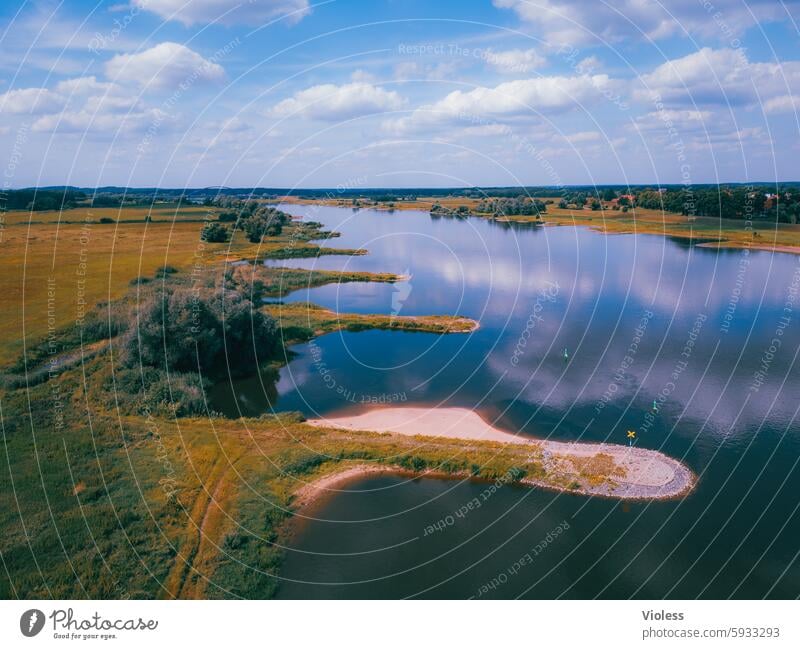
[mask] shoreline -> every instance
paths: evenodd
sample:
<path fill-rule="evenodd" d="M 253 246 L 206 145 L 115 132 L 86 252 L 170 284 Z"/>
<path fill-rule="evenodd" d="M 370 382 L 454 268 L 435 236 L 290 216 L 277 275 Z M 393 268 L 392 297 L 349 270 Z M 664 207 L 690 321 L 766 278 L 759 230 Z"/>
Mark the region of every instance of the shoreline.
<path fill-rule="evenodd" d="M 682 230 L 671 232 L 664 229 L 663 220 L 644 217 L 634 227 L 626 227 L 614 222 L 622 219 L 621 213 L 605 211 L 605 216 L 598 217 L 589 212 L 582 210 L 571 214 L 545 212 L 544 217 L 550 216 L 550 221 L 510 216 L 496 219 L 497 222 L 531 224 L 552 227 L 566 226 L 579 227 L 587 227 L 601 234 L 649 234 L 664 237 L 675 237 L 693 242 L 701 241 L 697 245 L 713 249 L 730 250 L 745 248 L 770 252 L 800 255 L 800 245 L 781 243 L 752 242 L 733 238 L 725 238 L 729 229 L 721 229 L 721 239 L 707 246 L 702 240 L 709 238 L 708 234 L 698 233 Z M 428 212 L 435 200 L 431 200 L 423 206 L 421 200 L 411 204 L 400 202 L 390 209 L 382 205 L 364 205 L 360 209 L 382 212 L 395 211 L 413 211 Z M 327 207 L 350 208 L 336 200 L 314 199 L 302 199 L 292 196 L 286 196 L 281 202 L 297 205 L 307 205 L 320 204 Z M 491 219 L 489 214 L 474 212 L 467 216 L 487 220 Z M 663 216 L 668 220 L 680 218 L 678 213 L 664 211 Z M 696 217 L 711 219 L 715 217 Z"/>
<path fill-rule="evenodd" d="M 687 495 L 696 484 L 696 478 L 690 469 L 677 460 L 658 451 L 615 444 L 588 442 L 562 442 L 517 435 L 491 425 L 473 411 L 461 408 L 379 407 L 356 415 L 309 420 L 305 422 L 311 426 L 354 431 L 398 434 L 403 436 L 457 439 L 466 442 L 479 441 L 528 446 L 542 453 L 547 471 L 553 475 L 561 475 L 600 456 L 611 459 L 615 471 L 613 482 L 604 481 L 600 484 L 570 488 L 538 478 L 523 478 L 519 484 L 542 487 L 578 494 L 640 500 L 670 499 Z M 387 471 L 391 467 L 380 467 Z M 341 476 L 345 480 L 352 476 Z"/>

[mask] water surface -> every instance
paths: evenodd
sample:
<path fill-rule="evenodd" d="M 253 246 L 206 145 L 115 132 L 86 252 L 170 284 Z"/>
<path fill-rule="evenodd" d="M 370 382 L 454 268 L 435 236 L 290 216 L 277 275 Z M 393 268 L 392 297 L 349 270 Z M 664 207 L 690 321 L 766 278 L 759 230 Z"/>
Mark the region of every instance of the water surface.
<path fill-rule="evenodd" d="M 759 251 L 718 251 L 652 235 L 602 235 L 587 228 L 518 226 L 477 219 L 431 218 L 427 213 L 358 211 L 312 206 L 286 206 L 287 210 L 343 233 L 327 245 L 368 248 L 369 256 L 284 260 L 274 265 L 406 273 L 411 281 L 396 285 L 355 283 L 297 291 L 285 301 L 310 301 L 341 312 L 464 315 L 480 321 L 480 330 L 465 336 L 377 331 L 334 333 L 298 347 L 276 383 L 254 379 L 235 383 L 236 397 L 223 400 L 230 414 L 294 409 L 312 417 L 362 408 L 371 403 L 436 404 L 474 408 L 501 427 L 553 439 L 622 442 L 628 429 L 638 431 L 638 444 L 681 458 L 701 477 L 695 493 L 679 502 L 629 503 L 504 487 L 468 516 L 437 534 L 422 534 L 426 527 L 447 517 L 484 490 L 486 485 L 374 476 L 348 487 L 356 491 L 328 500 L 302 528 L 284 566 L 283 597 L 470 597 L 502 573 L 506 582 L 481 597 L 797 597 L 800 593 L 798 514 L 800 435 L 796 422 L 799 377 L 795 366 L 800 338 L 794 301 L 800 281 L 800 256 Z M 564 520 L 570 526 L 528 565 L 509 576 L 508 570 Z"/>

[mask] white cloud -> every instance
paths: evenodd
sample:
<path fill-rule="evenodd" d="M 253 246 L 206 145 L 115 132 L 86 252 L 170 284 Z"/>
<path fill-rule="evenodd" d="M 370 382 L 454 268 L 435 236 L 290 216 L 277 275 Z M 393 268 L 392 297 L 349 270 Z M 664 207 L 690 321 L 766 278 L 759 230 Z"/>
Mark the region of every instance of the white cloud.
<path fill-rule="evenodd" d="M 689 110 L 664 110 L 647 113 L 636 118 L 634 125 L 639 131 L 654 132 L 667 135 L 673 131 L 677 134 L 703 131 L 709 126 L 718 121 L 713 119 L 714 115 L 711 111 Z"/>
<path fill-rule="evenodd" d="M 598 57 L 594 55 L 591 55 L 579 61 L 576 67 L 576 71 L 580 73 L 593 74 L 602 69 L 602 64 Z"/>
<path fill-rule="evenodd" d="M 580 144 L 582 143 L 597 142 L 601 140 L 601 134 L 597 131 L 582 131 L 566 135 L 565 139 L 572 144 Z"/>
<path fill-rule="evenodd" d="M 770 141 L 767 134 L 761 126 L 744 126 L 736 122 L 731 115 L 709 110 L 664 109 L 637 116 L 634 126 L 647 147 L 652 151 L 671 151 L 670 155 L 674 160 L 675 152 L 690 151 L 703 155 L 721 155 L 726 152 L 740 152 L 745 147 L 752 152 L 755 148 L 769 145 Z"/>
<path fill-rule="evenodd" d="M 90 76 L 86 77 L 79 77 L 58 82 L 56 86 L 56 91 L 66 94 L 81 94 L 90 92 L 107 91 L 113 88 L 114 84 L 107 82 L 98 82 L 95 76 Z"/>
<path fill-rule="evenodd" d="M 166 20 L 176 20 L 187 26 L 219 22 L 223 24 L 246 24 L 254 27 L 261 23 L 284 16 L 292 22 L 298 21 L 309 12 L 309 0 L 133 0 L 133 6 L 153 12 Z"/>
<path fill-rule="evenodd" d="M 765 101 L 763 106 L 766 113 L 796 112 L 800 110 L 800 97 L 797 97 L 789 95 L 782 95 Z"/>
<path fill-rule="evenodd" d="M 48 89 L 40 88 L 28 88 L 8 91 L 0 96 L 0 113 L 7 114 L 41 114 L 61 109 L 66 103 L 66 98 Z"/>
<path fill-rule="evenodd" d="M 107 62 L 105 68 L 107 76 L 117 81 L 134 83 L 151 88 L 175 88 L 183 84 L 189 85 L 199 82 L 217 82 L 224 79 L 225 73 L 221 66 L 207 59 L 185 46 L 174 42 L 164 42 L 140 53 L 117 55 Z"/>
<path fill-rule="evenodd" d="M 394 69 L 394 78 L 398 80 L 439 80 L 451 78 L 456 74 L 461 62 L 457 60 L 455 61 L 444 61 L 433 64 L 424 64 L 413 61 L 406 61 L 396 65 Z"/>
<path fill-rule="evenodd" d="M 85 105 L 85 110 L 95 113 L 114 113 L 127 112 L 134 108 L 139 103 L 136 97 L 129 95 L 111 95 L 105 94 L 103 95 L 94 95 L 87 98 Z"/>
<path fill-rule="evenodd" d="M 532 117 L 541 112 L 563 111 L 583 103 L 595 97 L 611 83 L 607 75 L 584 75 L 572 77 L 554 76 L 504 82 L 493 88 L 479 87 L 469 91 L 455 90 L 434 104 L 420 107 L 407 117 L 388 122 L 386 126 L 389 130 L 399 133 L 420 128 L 454 122 L 469 125 L 480 125 L 510 118 Z"/>
<path fill-rule="evenodd" d="M 262 138 L 274 138 L 280 135 L 274 128 L 267 127 L 262 120 L 258 123 L 261 130 L 256 129 L 248 120 L 235 116 L 221 120 L 214 120 L 207 122 L 195 124 L 188 138 L 189 144 L 198 149 L 205 150 L 217 147 L 223 147 L 227 150 L 243 150 L 252 146 L 253 142 Z"/>
<path fill-rule="evenodd" d="M 344 120 L 359 116 L 400 109 L 406 101 L 395 91 L 389 91 L 365 82 L 355 82 L 343 85 L 326 84 L 314 86 L 296 93 L 291 97 L 279 102 L 271 111 L 273 115 L 281 117 L 298 115 L 314 119 L 329 121 Z"/>
<path fill-rule="evenodd" d="M 32 130 L 38 132 L 54 132 L 84 134 L 109 134 L 139 132 L 143 131 L 151 124 L 162 124 L 166 117 L 163 113 L 156 109 L 148 109 L 135 112 L 126 112 L 118 115 L 111 112 L 94 112 L 88 109 L 80 109 L 75 111 L 65 111 L 59 114 L 46 115 L 41 117 L 33 123 Z"/>
<path fill-rule="evenodd" d="M 787 88 L 800 88 L 800 61 L 786 61 L 779 63 L 751 63 L 742 50 L 724 49 L 715 50 L 707 47 L 686 56 L 668 61 L 641 77 L 643 88 L 636 91 L 634 95 L 643 100 L 651 100 L 655 92 L 666 102 L 703 105 L 714 104 L 729 105 L 751 105 L 787 94 Z"/>
<path fill-rule="evenodd" d="M 38 114 L 46 113 L 33 122 L 32 130 L 36 132 L 90 133 L 114 133 L 140 130 L 144 125 L 156 120 L 159 114 L 156 109 L 143 107 L 135 92 L 130 89 L 111 82 L 100 82 L 93 76 L 69 79 L 59 82 L 55 86 L 62 101 L 52 103 L 45 111 L 39 109 Z"/>
<path fill-rule="evenodd" d="M 703 36 L 725 42 L 731 42 L 756 23 L 791 19 L 798 6 L 797 0 L 786 0 L 782 3 L 771 0 L 716 0 L 706 3 L 695 0 L 672 0 L 668 3 L 645 2 L 641 0 L 619 0 L 613 3 L 577 0 L 494 0 L 495 7 L 512 9 L 524 21 L 546 31 L 548 41 L 559 45 L 599 40 L 618 42 L 624 39 L 657 39 L 675 35 Z"/>
<path fill-rule="evenodd" d="M 527 73 L 542 66 L 546 63 L 546 59 L 533 49 L 516 49 L 501 51 L 496 51 L 489 48 L 482 51 L 482 59 L 495 68 L 498 72 L 506 74 L 514 74 Z"/>
<path fill-rule="evenodd" d="M 356 69 L 351 73 L 350 77 L 351 81 L 356 82 L 371 83 L 375 81 L 376 79 L 375 75 L 369 72 L 362 69 Z"/>

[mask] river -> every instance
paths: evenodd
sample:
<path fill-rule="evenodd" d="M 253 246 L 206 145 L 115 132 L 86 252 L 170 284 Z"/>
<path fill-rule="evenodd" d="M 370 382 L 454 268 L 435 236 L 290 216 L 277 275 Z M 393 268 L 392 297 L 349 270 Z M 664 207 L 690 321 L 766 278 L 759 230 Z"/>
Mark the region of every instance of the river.
<path fill-rule="evenodd" d="M 476 218 L 433 218 L 425 212 L 360 210 L 287 204 L 284 209 L 342 233 L 326 245 L 369 249 L 367 256 L 287 260 L 273 265 L 403 273 L 411 277 L 398 285 L 355 283 L 295 291 L 285 301 L 310 301 L 341 312 L 463 315 L 481 322 L 475 333 L 446 335 L 377 331 L 334 333 L 300 346 L 273 386 L 254 378 L 235 383 L 236 396 L 222 400 L 225 409 L 253 415 L 271 410 L 298 410 L 311 417 L 359 410 L 374 404 L 460 406 L 474 409 L 501 428 L 557 439 L 627 443 L 626 431 L 637 431 L 636 443 L 683 460 L 701 479 L 693 493 L 682 500 L 636 503 L 501 486 L 485 498 L 486 484 L 379 476 L 348 485 L 348 492 L 322 502 L 299 527 L 282 570 L 281 598 L 336 597 L 726 598 L 795 597 L 800 594 L 800 497 L 800 433 L 796 422 L 800 376 L 795 365 L 800 347 L 800 317 L 795 302 L 800 276 L 800 256 L 743 250 L 720 251 L 654 235 L 604 235 L 587 228 L 504 224 Z M 481 502 L 463 514 L 466 502 Z"/>

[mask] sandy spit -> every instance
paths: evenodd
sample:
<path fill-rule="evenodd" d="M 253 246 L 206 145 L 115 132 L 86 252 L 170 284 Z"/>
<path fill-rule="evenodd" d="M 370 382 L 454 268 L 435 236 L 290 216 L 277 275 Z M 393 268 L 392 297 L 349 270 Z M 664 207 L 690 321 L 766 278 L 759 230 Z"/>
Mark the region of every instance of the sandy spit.
<path fill-rule="evenodd" d="M 394 433 L 411 436 L 426 436 L 520 444 L 540 445 L 547 460 L 557 461 L 561 458 L 577 458 L 590 457 L 600 453 L 608 454 L 625 469 L 625 477 L 615 478 L 616 485 L 585 489 L 582 493 L 630 499 L 664 499 L 684 495 L 692 489 L 695 479 L 690 469 L 678 461 L 658 451 L 622 445 L 601 443 L 571 443 L 537 439 L 502 430 L 488 423 L 472 410 L 461 408 L 388 407 L 372 409 L 358 415 L 310 420 L 306 423 L 315 426 L 350 430 Z M 547 487 L 551 485 L 530 480 L 522 481 Z M 325 477 L 334 480 L 339 476 L 344 476 L 340 473 Z M 371 467 L 377 471 L 385 471 L 388 467 Z"/>

